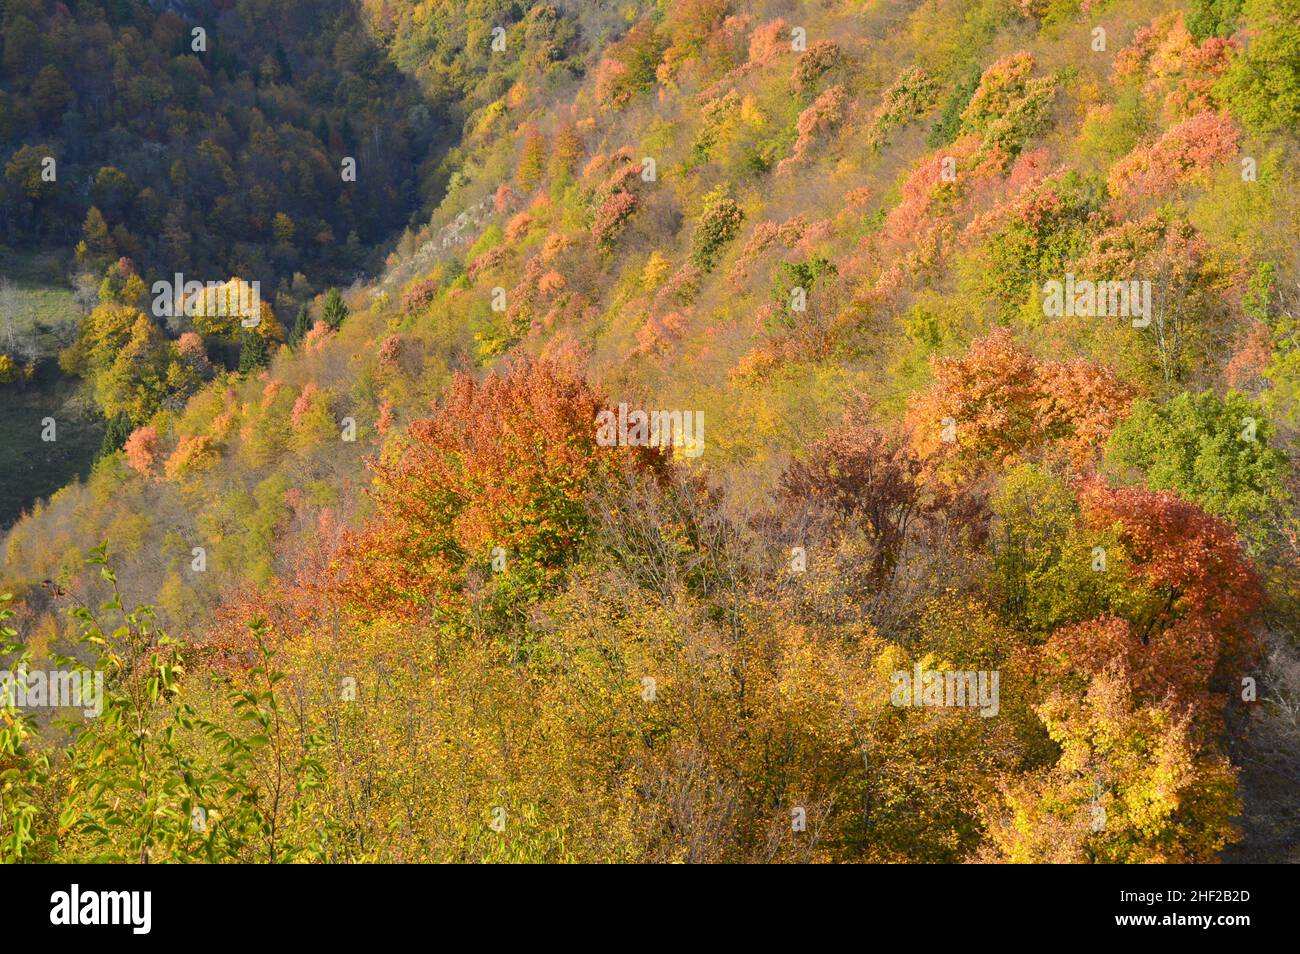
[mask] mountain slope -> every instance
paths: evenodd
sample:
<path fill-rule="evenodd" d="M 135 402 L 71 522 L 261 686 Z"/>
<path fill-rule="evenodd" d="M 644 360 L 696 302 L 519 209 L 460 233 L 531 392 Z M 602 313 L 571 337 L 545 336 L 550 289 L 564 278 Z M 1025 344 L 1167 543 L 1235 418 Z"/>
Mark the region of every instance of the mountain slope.
<path fill-rule="evenodd" d="M 737 5 L 700 0 L 615 14 L 562 5 L 518 9 L 494 51 L 491 14 L 464 31 L 480 53 L 508 63 L 466 122 L 444 201 L 374 282 L 348 291 L 346 319 L 321 322 L 259 370 L 221 371 L 182 407 L 160 409 L 88 478 L 41 503 L 7 535 L 1 588 L 14 590 L 29 649 L 70 649 L 80 625 L 61 611 L 103 598 L 105 584 L 83 558 L 104 539 L 126 604 L 151 603 L 194 658 L 187 695 L 216 724 L 234 725 L 215 675 L 257 682 L 255 633 L 276 649 L 299 720 L 273 742 L 298 759 L 299 802 L 285 834 L 306 856 L 333 859 L 1211 861 L 1233 842 L 1273 859 L 1295 852 L 1285 795 L 1251 787 L 1243 816 L 1234 757 L 1254 787 L 1296 752 L 1284 715 L 1295 702 L 1297 289 L 1295 2 L 1225 4 L 949 2 Z M 425 89 L 445 81 L 445 33 L 435 5 L 366 4 L 365 15 L 395 63 Z M 595 413 L 620 406 L 703 416 L 702 442 L 665 450 L 606 445 Z M 976 706 L 922 705 L 896 678 L 929 671 L 998 674 L 1001 694 Z M 262 849 L 234 828 L 150 849 L 257 857 Z M 89 830 L 44 850 L 76 857 L 122 849 L 93 843 Z"/>

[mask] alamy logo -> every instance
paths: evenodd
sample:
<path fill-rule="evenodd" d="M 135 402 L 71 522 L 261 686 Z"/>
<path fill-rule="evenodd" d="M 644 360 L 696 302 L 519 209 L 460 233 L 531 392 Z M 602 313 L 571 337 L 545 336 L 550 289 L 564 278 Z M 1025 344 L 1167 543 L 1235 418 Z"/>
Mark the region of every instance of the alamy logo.
<path fill-rule="evenodd" d="M 104 672 L 100 671 L 29 671 L 20 667 L 16 672 L 6 671 L 0 672 L 0 707 L 13 708 L 79 708 L 88 719 L 98 717 L 103 711 Z"/>
<path fill-rule="evenodd" d="M 135 935 L 148 934 L 151 928 L 151 891 L 81 891 L 78 884 L 74 883 L 69 891 L 56 891 L 51 896 L 50 922 L 54 925 L 131 925 Z"/>
<path fill-rule="evenodd" d="M 155 297 L 152 304 L 152 310 L 155 317 L 197 316 L 240 317 L 241 327 L 250 328 L 260 325 L 260 281 L 203 282 L 195 281 L 186 282 L 182 273 L 176 273 L 172 281 L 161 280 L 154 283 L 151 290 Z"/>
<path fill-rule="evenodd" d="M 621 446 L 680 447 L 688 458 L 700 457 L 704 449 L 704 435 L 703 412 L 657 410 L 649 412 L 639 409 L 629 411 L 627 403 L 619 403 L 617 415 L 611 410 L 603 410 L 597 416 L 596 442 L 601 447 Z"/>
<path fill-rule="evenodd" d="M 1147 281 L 1102 281 L 1076 280 L 1073 273 L 1067 273 L 1065 283 L 1054 280 L 1043 283 L 1043 313 L 1049 317 L 1132 317 L 1134 327 L 1146 327 L 1151 321 L 1151 283 Z"/>
<path fill-rule="evenodd" d="M 891 676 L 892 687 L 891 702 L 894 706 L 963 707 L 979 708 L 981 717 L 995 717 L 999 710 L 999 689 L 1000 671 L 948 671 L 924 670 L 918 662 L 911 671 L 896 671 Z"/>

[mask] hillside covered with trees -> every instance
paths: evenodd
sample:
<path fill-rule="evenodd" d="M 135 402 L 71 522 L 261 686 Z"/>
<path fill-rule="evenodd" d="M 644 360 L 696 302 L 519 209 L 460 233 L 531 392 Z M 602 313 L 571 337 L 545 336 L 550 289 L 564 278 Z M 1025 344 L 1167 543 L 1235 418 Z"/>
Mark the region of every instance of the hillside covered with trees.
<path fill-rule="evenodd" d="M 1187 862 L 1296 860 L 1300 845 L 1300 470 L 1300 2 L 1296 0 L 692 0 L 649 2 L 0 2 L 0 244 L 63 250 L 68 286 L 86 288 L 83 314 L 57 356 L 106 424 L 104 445 L 88 476 L 33 504 L 4 536 L 0 566 L 8 670 L 102 672 L 101 713 L 0 704 L 0 859 L 20 861 Z M 160 317 L 152 284 L 178 274 L 264 289 L 258 324 L 204 292 L 179 313 Z M 943 674 L 970 673 L 980 704 L 944 697 Z"/>

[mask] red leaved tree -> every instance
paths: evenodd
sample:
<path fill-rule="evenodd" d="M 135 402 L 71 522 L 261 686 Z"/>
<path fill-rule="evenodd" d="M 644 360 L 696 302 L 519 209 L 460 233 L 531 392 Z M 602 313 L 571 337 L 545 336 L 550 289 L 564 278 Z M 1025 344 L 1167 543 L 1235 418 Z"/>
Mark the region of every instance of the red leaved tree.
<path fill-rule="evenodd" d="M 1108 564 L 1125 567 L 1130 576 L 1122 601 L 1115 599 L 1107 615 L 1056 631 L 1049 641 L 1046 654 L 1068 672 L 1099 673 L 1114 660 L 1122 661 L 1142 699 L 1157 703 L 1169 696 L 1203 710 L 1219 693 L 1237 686 L 1255 650 L 1251 624 L 1263 598 L 1257 575 L 1231 527 L 1171 492 L 1137 488 L 1111 489 L 1095 479 L 1081 486 L 1080 500 L 1086 525 L 1100 534 L 1113 533 L 1123 550 L 1123 559 Z"/>

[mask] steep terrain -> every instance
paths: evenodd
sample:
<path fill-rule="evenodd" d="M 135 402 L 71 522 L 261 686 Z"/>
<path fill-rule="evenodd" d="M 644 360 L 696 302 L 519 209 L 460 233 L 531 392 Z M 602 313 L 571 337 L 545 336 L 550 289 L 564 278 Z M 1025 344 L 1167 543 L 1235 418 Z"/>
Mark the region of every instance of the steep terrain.
<path fill-rule="evenodd" d="M 246 56 L 261 81 L 231 80 L 233 130 L 251 129 L 273 100 L 306 125 L 319 107 L 328 125 L 304 157 L 283 141 L 264 148 L 333 168 L 335 123 L 428 108 L 462 130 L 433 175 L 432 148 L 360 152 L 356 184 L 332 180 L 316 212 L 288 210 L 370 247 L 445 183 L 433 216 L 388 251 L 381 276 L 325 297 L 366 259 L 304 252 L 255 334 L 202 310 L 165 328 L 148 318 L 147 278 L 201 266 L 249 280 L 279 271 L 272 238 L 245 248 L 217 227 L 200 258 L 123 213 L 133 238 L 96 262 L 99 298 L 63 364 L 88 380 L 107 418 L 125 414 L 122 447 L 23 517 L 6 536 L 0 590 L 15 593 L 13 624 L 34 660 L 69 652 L 111 671 L 110 704 L 178 731 L 191 779 L 164 796 L 160 827 L 104 807 L 144 770 L 126 758 L 93 760 L 42 725 L 14 758 L 33 781 L 15 798 L 34 820 L 26 856 L 518 860 L 1199 861 L 1295 857 L 1298 488 L 1300 169 L 1300 9 L 1294 0 L 1195 3 L 966 0 L 741 4 L 699 0 L 661 5 L 365 3 L 332 42 L 358 48 L 326 70 L 388 78 L 365 95 L 303 79 L 304 6 L 269 5 L 286 53 Z M 922 704 L 895 677 L 930 671 L 998 674 L 1001 696 L 980 707 Z M 671 449 L 597 429 L 601 410 L 675 411 L 686 426 Z M 66 611 L 106 599 L 105 559 L 125 608 L 148 604 L 184 650 L 158 644 L 155 623 L 138 614 L 102 648 L 84 633 L 113 632 L 120 605 L 99 622 Z M 73 732 L 126 752 L 123 723 L 89 719 Z M 184 679 L 144 705 L 137 691 L 185 653 Z M 67 225 L 18 225 L 51 241 L 72 241 Z M 238 3 L 221 14 L 255 26 L 257 5 Z M 254 215 L 257 187 L 230 186 Z M 195 804 L 220 823 L 189 827 Z"/>

